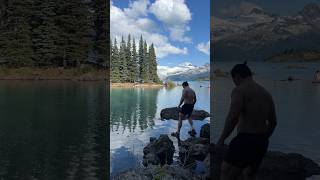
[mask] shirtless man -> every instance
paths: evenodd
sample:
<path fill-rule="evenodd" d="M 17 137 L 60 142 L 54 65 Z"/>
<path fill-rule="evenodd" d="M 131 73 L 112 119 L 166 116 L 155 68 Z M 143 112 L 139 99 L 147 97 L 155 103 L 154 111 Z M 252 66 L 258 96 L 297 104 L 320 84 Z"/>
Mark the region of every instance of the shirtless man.
<path fill-rule="evenodd" d="M 183 90 L 181 99 L 179 104 L 178 107 L 180 110 L 179 115 L 179 119 L 177 131 L 171 134 L 171 135 L 176 137 L 179 138 L 180 134 L 180 130 L 182 126 L 182 120 L 185 119 L 185 116 L 188 116 L 188 120 L 191 127 L 191 129 L 188 133 L 192 136 L 195 136 L 196 132 L 193 126 L 193 123 L 191 115 L 192 115 L 193 109 L 196 102 L 197 101 L 196 96 L 196 95 L 193 89 L 190 88 L 188 82 L 183 82 L 182 87 L 183 85 Z M 184 103 L 181 109 L 180 108 L 182 104 L 183 103 Z"/>
<path fill-rule="evenodd" d="M 233 90 L 231 96 L 231 104 L 229 113 L 226 119 L 224 128 L 217 144 L 217 148 L 222 147 L 226 138 L 228 138 L 231 133 L 237 125 L 238 132 L 237 136 L 233 138 L 229 145 L 229 149 L 222 164 L 221 175 L 221 180 L 236 180 L 238 177 L 243 175 L 245 179 L 252 180 L 256 179 L 256 175 L 263 158 L 267 151 L 269 142 L 269 138 L 272 134 L 277 124 L 275 108 L 271 95 L 261 86 L 254 81 L 252 77 L 252 73 L 248 66 L 247 67 L 246 63 L 237 65 L 232 69 L 231 73 L 233 81 L 236 86 Z"/>

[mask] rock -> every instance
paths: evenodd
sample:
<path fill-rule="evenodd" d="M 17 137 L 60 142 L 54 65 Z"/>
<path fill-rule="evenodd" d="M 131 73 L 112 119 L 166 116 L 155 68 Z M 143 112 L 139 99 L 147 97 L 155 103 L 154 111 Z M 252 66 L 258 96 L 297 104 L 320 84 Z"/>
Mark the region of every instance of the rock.
<path fill-rule="evenodd" d="M 195 160 L 202 161 L 206 158 L 209 153 L 210 149 L 209 140 L 208 138 L 195 137 L 191 137 L 184 141 L 181 141 L 179 147 L 179 157 L 180 161 L 183 165 L 187 165 L 195 161 Z"/>
<path fill-rule="evenodd" d="M 173 107 L 171 108 L 166 108 L 161 110 L 160 115 L 161 119 L 168 119 L 179 120 L 179 108 L 177 107 Z M 203 110 L 193 110 L 192 117 L 192 119 L 197 120 L 204 120 L 205 118 L 210 117 L 210 114 L 207 112 Z"/>
<path fill-rule="evenodd" d="M 117 175 L 112 177 L 111 179 L 114 180 L 123 180 L 127 179 L 128 180 L 155 180 L 159 179 L 164 180 L 196 180 L 205 179 L 199 175 L 196 175 L 191 172 L 190 171 L 179 166 L 172 166 L 166 165 L 162 167 L 158 166 L 155 166 L 151 165 L 151 166 L 140 168 L 131 169 L 127 171 L 120 173 Z"/>
<path fill-rule="evenodd" d="M 200 130 L 200 137 L 205 138 L 210 138 L 210 124 L 208 123 L 203 125 L 202 126 Z"/>
<path fill-rule="evenodd" d="M 261 165 L 258 175 L 258 180 L 282 180 L 286 179 L 295 180 L 304 180 L 308 177 L 315 175 L 320 175 L 320 168 L 318 164 L 307 158 L 299 154 L 293 153 L 286 153 L 271 151 L 269 151 L 266 155 Z M 223 157 L 227 150 L 227 146 L 219 149 L 215 149 L 213 154 L 214 158 L 212 165 L 213 165 L 214 178 L 218 179 L 219 177 L 220 169 Z M 243 180 L 240 178 L 236 180 Z"/>
<path fill-rule="evenodd" d="M 157 139 L 153 138 L 150 138 L 150 142 L 143 150 L 144 155 L 143 158 L 143 164 L 144 166 L 148 166 L 149 164 L 156 165 L 161 164 L 159 165 L 170 164 L 173 162 L 173 156 L 175 149 L 173 143 L 168 136 L 169 135 L 159 135 L 161 136 Z"/>
<path fill-rule="evenodd" d="M 208 179 L 210 179 L 211 169 L 210 163 L 211 163 L 210 153 L 209 153 L 204 160 L 205 170 L 206 174 L 205 172 L 205 177 Z"/>
<path fill-rule="evenodd" d="M 284 179 L 297 180 L 304 180 L 308 177 L 312 176 L 313 175 L 319 175 L 320 173 L 320 169 L 319 165 L 314 162 L 310 159 L 307 158 L 302 155 L 295 153 L 288 153 L 288 154 L 280 152 L 268 152 L 262 164 L 259 174 L 260 179 L 265 180 L 269 179 L 276 180 Z"/>
<path fill-rule="evenodd" d="M 229 75 L 229 73 L 228 72 L 224 72 L 224 71 L 218 68 L 219 69 L 214 70 L 214 72 L 213 72 L 216 78 L 217 77 L 228 77 Z"/>

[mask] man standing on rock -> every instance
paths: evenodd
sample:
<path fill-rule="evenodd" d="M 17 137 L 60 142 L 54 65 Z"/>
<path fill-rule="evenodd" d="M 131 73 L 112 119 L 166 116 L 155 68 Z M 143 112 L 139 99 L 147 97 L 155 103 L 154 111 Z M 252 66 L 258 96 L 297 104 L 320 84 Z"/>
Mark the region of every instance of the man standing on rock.
<path fill-rule="evenodd" d="M 183 87 L 182 96 L 179 104 L 178 107 L 180 109 L 179 114 L 179 119 L 177 131 L 171 134 L 171 135 L 179 138 L 180 134 L 180 130 L 182 126 L 182 120 L 185 119 L 186 116 L 188 116 L 188 120 L 191 127 L 191 129 L 188 133 L 192 136 L 196 136 L 196 132 L 193 126 L 193 124 L 192 117 L 191 117 L 196 101 L 196 94 L 194 90 L 190 88 L 188 82 L 183 82 L 182 87 Z M 183 103 L 184 103 L 181 109 L 180 108 L 182 104 Z"/>
<path fill-rule="evenodd" d="M 257 173 L 264 156 L 266 154 L 269 142 L 269 138 L 272 134 L 277 124 L 275 108 L 273 100 L 270 94 L 260 85 L 255 82 L 252 77 L 252 73 L 248 66 L 244 63 L 235 65 L 231 72 L 233 80 L 236 86 L 233 90 L 231 96 L 231 104 L 229 113 L 226 119 L 224 128 L 218 142 L 216 151 L 220 150 L 224 144 L 225 139 L 229 137 L 229 136 L 236 126 L 238 130 L 237 136 L 231 140 L 228 151 L 222 164 L 221 171 L 221 180 L 236 180 L 238 177 L 243 176 L 247 179 L 256 179 Z"/>

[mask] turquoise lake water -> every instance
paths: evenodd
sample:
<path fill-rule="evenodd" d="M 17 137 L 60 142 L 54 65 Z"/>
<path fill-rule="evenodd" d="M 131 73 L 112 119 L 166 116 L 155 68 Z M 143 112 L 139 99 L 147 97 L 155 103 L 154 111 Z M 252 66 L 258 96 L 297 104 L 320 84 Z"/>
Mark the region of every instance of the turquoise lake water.
<path fill-rule="evenodd" d="M 164 121 L 160 120 L 160 113 L 161 109 L 169 107 L 176 107 L 179 103 L 182 91 L 182 86 L 178 86 L 172 89 L 160 88 L 153 89 L 143 88 L 112 88 L 110 92 L 111 103 L 110 118 L 111 127 L 110 128 L 110 152 L 111 156 L 110 161 L 111 166 L 110 169 L 111 175 L 121 172 L 133 167 L 141 166 L 144 146 L 149 142 L 150 137 L 157 137 L 161 134 L 167 134 L 170 136 L 171 132 L 176 131 L 177 125 L 177 121 L 173 120 Z M 190 87 L 194 89 L 197 94 L 197 102 L 194 108 L 210 111 L 210 89 L 208 88 L 209 82 L 190 82 Z M 189 136 L 187 132 L 190 127 L 187 121 L 184 121 L 181 131 L 181 139 L 185 141 Z M 194 125 L 199 135 L 200 127 L 204 124 L 209 122 L 209 118 L 202 121 L 194 121 Z M 169 137 L 174 143 L 176 151 L 174 157 L 177 161 L 178 151 L 178 147 L 176 138 Z M 201 173 L 201 169 L 203 169 L 203 164 L 199 163 L 195 171 Z"/>

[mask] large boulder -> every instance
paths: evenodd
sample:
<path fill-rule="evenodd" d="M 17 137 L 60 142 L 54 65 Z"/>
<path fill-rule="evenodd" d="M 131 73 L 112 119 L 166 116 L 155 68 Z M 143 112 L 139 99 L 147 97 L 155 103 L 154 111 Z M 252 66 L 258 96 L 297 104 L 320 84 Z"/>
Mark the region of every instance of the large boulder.
<path fill-rule="evenodd" d="M 160 115 L 161 119 L 168 119 L 179 120 L 179 108 L 177 107 L 173 107 L 171 108 L 166 108 L 161 110 Z M 192 119 L 197 120 L 203 120 L 208 117 L 210 117 L 210 114 L 207 112 L 203 110 L 193 110 L 192 115 Z"/>
<path fill-rule="evenodd" d="M 144 155 L 143 158 L 143 165 L 146 166 L 150 165 L 150 164 L 154 165 L 158 165 L 171 164 L 173 161 L 173 156 L 175 149 L 173 143 L 168 136 L 169 135 L 160 135 L 161 136 L 157 139 L 155 138 L 150 138 L 150 142 L 143 150 Z"/>
<path fill-rule="evenodd" d="M 318 164 L 307 158 L 302 155 L 295 153 L 285 153 L 274 151 L 269 151 L 266 155 L 261 165 L 258 175 L 258 180 L 284 180 L 288 179 L 293 180 L 304 180 L 308 177 L 315 175 L 320 175 L 320 168 Z M 221 167 L 222 160 L 226 153 L 228 147 L 227 146 L 217 149 L 216 147 L 213 152 L 213 160 L 212 164 L 213 168 L 213 175 L 215 179 L 218 179 L 220 175 Z M 241 180 L 244 178 L 240 177 L 236 180 Z"/>
<path fill-rule="evenodd" d="M 144 167 L 140 167 L 133 169 L 120 173 L 110 179 L 115 180 L 155 180 L 159 179 L 164 180 L 196 180 L 205 179 L 199 175 L 197 175 L 193 173 L 187 169 L 183 169 L 182 167 L 178 166 L 174 166 L 164 165 L 163 167 L 150 165 L 152 166 Z"/>
<path fill-rule="evenodd" d="M 181 141 L 179 147 L 179 157 L 180 161 L 183 165 L 187 165 L 194 162 L 195 160 L 202 161 L 206 158 L 209 153 L 210 149 L 209 140 L 208 138 L 195 137 L 191 137 L 184 141 Z"/>
<path fill-rule="evenodd" d="M 200 130 L 200 137 L 205 138 L 210 138 L 210 124 L 208 123 L 203 125 L 202 126 Z"/>

